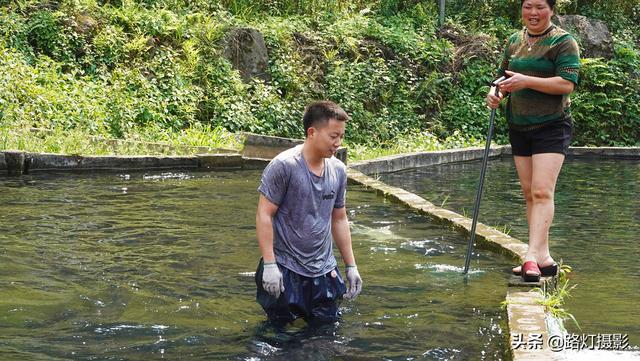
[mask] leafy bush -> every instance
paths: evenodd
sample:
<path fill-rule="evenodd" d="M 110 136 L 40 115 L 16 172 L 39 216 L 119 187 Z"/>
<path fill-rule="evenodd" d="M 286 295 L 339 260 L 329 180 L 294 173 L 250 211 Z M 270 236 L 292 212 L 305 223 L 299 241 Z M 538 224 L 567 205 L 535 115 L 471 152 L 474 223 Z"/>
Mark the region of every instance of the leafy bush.
<path fill-rule="evenodd" d="M 29 43 L 29 28 L 26 19 L 19 14 L 5 11 L 0 11 L 0 29 L 3 36 L 0 40 L 5 47 L 21 52 L 26 59 L 33 59 L 33 49 Z"/>
<path fill-rule="evenodd" d="M 640 87 L 640 56 L 632 44 L 621 42 L 616 43 L 615 58 L 611 60 L 595 59 L 587 59 L 582 61 L 581 82 L 579 89 L 573 97 L 573 102 L 572 106 L 576 129 L 575 144 L 619 146 L 640 144 L 640 95 L 638 91 Z"/>
<path fill-rule="evenodd" d="M 204 61 L 199 64 L 198 73 L 202 75 L 198 82 L 204 91 L 198 105 L 198 120 L 204 124 L 221 125 L 232 131 L 258 131 L 257 122 L 251 111 L 250 105 L 246 103 L 247 95 L 247 87 L 242 81 L 238 72 L 234 70 L 229 62 L 221 58 L 217 58 L 205 63 Z"/>
<path fill-rule="evenodd" d="M 490 112 L 486 107 L 485 100 L 488 89 L 488 84 L 493 80 L 495 72 L 495 65 L 487 62 L 474 62 L 459 74 L 457 84 L 449 84 L 448 89 L 451 95 L 446 101 L 442 110 L 436 117 L 439 124 L 439 131 L 442 136 L 447 136 L 459 130 L 466 134 L 479 138 L 485 136 L 488 128 Z M 502 144 L 508 142 L 507 125 L 504 116 L 495 116 L 495 139 Z"/>
<path fill-rule="evenodd" d="M 331 99 L 342 105 L 352 117 L 346 135 L 354 149 L 363 146 L 399 150 L 474 144 L 485 136 L 489 113 L 483 102 L 489 81 L 493 78 L 504 39 L 520 26 L 519 0 L 497 2 L 448 0 L 446 29 L 437 28 L 437 2 L 387 0 L 329 1 L 165 0 L 123 1 L 67 0 L 55 1 L 23 0 L 0 3 L 0 127 L 41 127 L 110 137 L 131 138 L 140 132 L 156 138 L 165 131 L 175 137 L 186 129 L 225 129 L 232 132 L 243 131 L 302 138 L 301 115 L 305 105 L 314 100 Z M 572 97 L 576 131 L 574 144 L 611 145 L 637 145 L 640 138 L 640 85 L 639 81 L 640 5 L 622 0 L 609 2 L 568 0 L 559 2 L 558 13 L 580 13 L 608 21 L 615 35 L 615 59 L 585 59 L 579 88 Z M 229 28 L 247 26 L 257 28 L 264 36 L 269 53 L 268 80 L 243 81 L 236 69 L 222 55 L 222 41 Z M 505 117 L 498 116 L 496 138 L 500 142 L 507 142 Z M 477 47 L 471 52 L 460 51 L 470 44 Z"/>
<path fill-rule="evenodd" d="M 66 14 L 60 11 L 52 12 L 48 10 L 40 10 L 30 15 L 27 24 L 27 37 L 29 42 L 35 53 L 46 55 L 66 66 L 73 67 L 73 63 L 84 53 L 84 49 L 85 39 L 70 26 L 72 19 Z"/>

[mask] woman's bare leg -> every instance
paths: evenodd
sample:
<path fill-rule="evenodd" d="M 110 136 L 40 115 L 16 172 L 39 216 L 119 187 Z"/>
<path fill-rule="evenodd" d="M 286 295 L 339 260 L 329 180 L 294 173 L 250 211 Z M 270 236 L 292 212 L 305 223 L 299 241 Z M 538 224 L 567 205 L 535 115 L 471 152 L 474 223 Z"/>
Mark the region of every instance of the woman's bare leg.
<path fill-rule="evenodd" d="M 544 267 L 553 263 L 548 246 L 548 234 L 554 215 L 554 194 L 556 184 L 565 156 L 558 153 L 544 153 L 526 157 L 515 156 L 514 160 L 527 206 L 527 217 L 529 228 L 529 247 L 524 261 L 536 261 L 539 265 Z M 518 267 L 513 270 L 518 272 Z"/>

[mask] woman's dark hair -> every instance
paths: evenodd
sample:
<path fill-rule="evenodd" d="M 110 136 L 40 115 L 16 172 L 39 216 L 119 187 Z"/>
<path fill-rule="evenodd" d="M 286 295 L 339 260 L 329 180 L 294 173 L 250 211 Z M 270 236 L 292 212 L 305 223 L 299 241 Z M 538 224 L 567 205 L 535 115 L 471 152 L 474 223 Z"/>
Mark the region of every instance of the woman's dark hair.
<path fill-rule="evenodd" d="M 547 3 L 551 9 L 552 10 L 554 9 L 556 2 L 556 0 L 546 0 Z M 525 0 L 521 0 L 521 6 L 522 6 Z"/>
<path fill-rule="evenodd" d="M 349 120 L 348 114 L 338 105 L 330 101 L 318 101 L 307 106 L 303 117 L 303 121 L 305 136 L 309 135 L 307 130 L 311 127 L 324 126 L 332 119 L 340 121 L 345 121 Z"/>

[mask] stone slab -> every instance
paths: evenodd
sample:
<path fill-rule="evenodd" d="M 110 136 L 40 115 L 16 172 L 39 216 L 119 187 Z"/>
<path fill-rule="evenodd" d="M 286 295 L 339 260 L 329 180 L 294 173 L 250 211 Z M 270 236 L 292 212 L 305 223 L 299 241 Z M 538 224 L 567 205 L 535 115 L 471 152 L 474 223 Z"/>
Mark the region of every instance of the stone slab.
<path fill-rule="evenodd" d="M 525 282 L 521 276 L 511 275 L 508 281 L 508 286 L 511 287 L 527 287 L 531 288 L 536 287 L 541 288 L 544 284 L 546 282 L 552 279 L 550 278 L 552 277 L 541 277 L 539 281 L 537 282 Z"/>
<path fill-rule="evenodd" d="M 250 133 L 242 133 L 244 140 L 244 145 L 242 153 L 243 157 L 252 158 L 271 159 L 280 153 L 285 150 L 304 143 L 304 139 L 297 139 L 262 135 Z M 347 162 L 347 149 L 344 147 L 340 147 L 337 152 L 336 157 L 346 164 Z"/>
<path fill-rule="evenodd" d="M 202 169 L 239 169 L 243 167 L 244 160 L 240 154 L 199 154 L 195 156 L 198 158 L 198 167 Z"/>
<path fill-rule="evenodd" d="M 603 158 L 626 159 L 640 159 L 640 147 L 570 147 L 568 153 L 568 157 L 585 158 Z"/>
<path fill-rule="evenodd" d="M 198 168 L 198 158 L 194 156 L 175 157 L 169 156 L 133 156 L 129 157 L 109 156 L 95 156 L 87 157 L 71 155 L 49 154 L 39 154 L 29 153 L 27 157 L 28 159 L 28 171 L 65 170 L 117 169 L 160 169 L 183 168 Z"/>
<path fill-rule="evenodd" d="M 547 329 L 545 318 L 546 318 L 545 309 L 540 303 L 542 297 L 541 293 L 529 291 L 527 292 L 517 291 L 509 290 L 506 295 L 509 332 L 509 345 L 512 357 L 514 361 L 530 360 L 555 360 L 557 355 L 548 347 L 549 333 Z"/>
<path fill-rule="evenodd" d="M 440 151 L 408 153 L 383 157 L 372 160 L 354 162 L 349 166 L 365 174 L 376 174 L 400 171 L 406 169 L 441 164 L 469 161 L 480 159 L 484 156 L 484 148 L 477 147 L 475 148 L 457 149 Z M 510 149 L 504 146 L 491 147 L 489 154 L 490 158 L 498 157 Z"/>
<path fill-rule="evenodd" d="M 259 158 L 248 158 L 238 154 L 199 154 L 195 156 L 93 156 L 87 157 L 74 155 L 25 153 L 25 172 L 32 172 L 70 170 L 110 170 L 133 169 L 200 169 L 204 170 L 229 169 L 263 169 L 270 160 Z M 0 151 L 0 169 L 6 170 L 5 153 Z"/>
<path fill-rule="evenodd" d="M 264 169 L 266 166 L 270 161 L 270 159 L 257 158 L 253 158 L 243 157 L 243 162 L 242 169 L 250 170 L 255 169 Z"/>
<path fill-rule="evenodd" d="M 283 151 L 303 143 L 304 141 L 300 139 L 294 139 L 257 135 L 255 134 L 245 133 L 245 139 L 242 154 L 244 157 L 251 158 L 256 158 L 271 159 Z"/>

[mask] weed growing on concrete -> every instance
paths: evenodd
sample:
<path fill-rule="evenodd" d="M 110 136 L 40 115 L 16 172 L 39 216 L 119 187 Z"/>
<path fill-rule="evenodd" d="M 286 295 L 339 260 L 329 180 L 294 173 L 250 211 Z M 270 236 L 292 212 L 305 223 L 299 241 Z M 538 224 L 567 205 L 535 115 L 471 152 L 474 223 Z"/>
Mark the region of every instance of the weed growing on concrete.
<path fill-rule="evenodd" d="M 568 265 L 563 264 L 562 259 L 559 264 L 559 269 L 557 277 L 554 277 L 549 283 L 545 283 L 541 289 L 540 287 L 534 290 L 542 294 L 543 300 L 539 302 L 545 307 L 546 311 L 552 314 L 556 318 L 562 320 L 571 319 L 580 330 L 581 328 L 575 317 L 564 308 L 566 300 L 571 296 L 570 293 L 577 285 L 570 285 L 568 274 L 572 272 L 572 268 Z"/>

